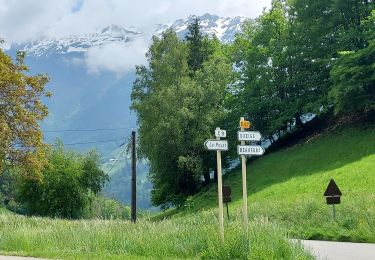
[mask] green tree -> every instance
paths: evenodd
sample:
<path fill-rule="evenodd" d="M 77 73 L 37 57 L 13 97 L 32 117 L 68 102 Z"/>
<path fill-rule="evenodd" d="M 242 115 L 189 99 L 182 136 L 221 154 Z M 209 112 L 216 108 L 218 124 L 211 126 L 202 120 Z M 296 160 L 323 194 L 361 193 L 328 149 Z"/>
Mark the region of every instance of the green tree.
<path fill-rule="evenodd" d="M 50 93 L 45 90 L 44 87 L 48 81 L 48 77 L 44 75 L 28 76 L 28 68 L 24 64 L 25 53 L 18 52 L 15 64 L 11 58 L 0 49 L 0 171 L 5 165 L 18 166 L 22 166 L 24 170 L 22 172 L 34 178 L 40 173 L 45 163 L 45 156 L 42 133 L 38 122 L 47 116 L 47 108 L 41 103 L 41 98 L 45 96 L 50 96 Z"/>
<path fill-rule="evenodd" d="M 185 37 L 185 39 L 188 45 L 188 61 L 187 61 L 189 69 L 190 69 L 192 74 L 198 70 L 202 68 L 203 64 L 209 57 L 214 51 L 213 41 L 210 41 L 207 36 L 203 36 L 200 27 L 200 22 L 199 18 L 195 18 L 192 23 L 188 25 L 188 31 Z"/>
<path fill-rule="evenodd" d="M 154 205 L 161 205 L 165 207 L 172 205 L 181 206 L 188 195 L 196 193 L 199 189 L 202 175 L 208 170 L 204 161 L 207 155 L 203 147 L 204 140 L 211 137 L 216 124 L 223 116 L 223 105 L 226 94 L 226 88 L 231 78 L 231 66 L 222 49 L 217 49 L 207 60 L 203 61 L 201 68 L 195 71 L 194 77 L 191 77 L 188 62 L 190 44 L 178 39 L 176 33 L 171 30 L 166 30 L 160 39 L 154 37 L 153 42 L 147 54 L 149 67 L 137 66 L 137 78 L 133 85 L 132 100 L 132 108 L 137 112 L 140 138 L 139 145 L 140 150 L 150 162 L 150 178 L 154 185 L 151 194 L 151 198 Z"/>
<path fill-rule="evenodd" d="M 284 6 L 278 1 L 273 1 L 271 10 L 264 13 L 255 21 L 249 21 L 243 26 L 244 30 L 240 35 L 238 35 L 233 46 L 233 58 L 237 68 L 239 76 L 237 92 L 228 103 L 229 109 L 232 109 L 231 117 L 235 121 L 231 124 L 237 128 L 240 115 L 249 118 L 255 128 L 261 131 L 264 136 L 271 138 L 274 133 L 280 129 L 283 129 L 288 123 L 292 121 L 294 114 L 290 115 L 290 97 L 287 92 L 289 91 L 285 85 L 287 75 L 287 71 L 285 61 L 285 45 L 287 34 L 287 20 Z"/>
<path fill-rule="evenodd" d="M 375 25 L 375 10 L 370 17 L 362 22 L 360 30 L 363 34 L 361 38 L 365 40 L 365 47 L 350 51 L 340 52 L 341 56 L 336 60 L 331 71 L 331 78 L 334 84 L 330 92 L 330 96 L 333 100 L 335 112 L 338 113 L 348 113 L 358 111 L 367 111 L 375 109 Z"/>
<path fill-rule="evenodd" d="M 99 169 L 98 156 L 93 151 L 85 155 L 80 155 L 71 151 L 65 151 L 63 146 L 57 142 L 56 146 L 48 153 L 48 164 L 42 172 L 42 180 L 37 179 L 23 178 L 19 184 L 19 194 L 21 202 L 25 205 L 28 214 L 45 216 L 67 218 L 79 218 L 83 216 L 85 208 L 92 205 L 88 203 L 93 199 L 92 194 L 96 194 L 103 188 L 105 181 L 109 178 L 103 171 Z"/>

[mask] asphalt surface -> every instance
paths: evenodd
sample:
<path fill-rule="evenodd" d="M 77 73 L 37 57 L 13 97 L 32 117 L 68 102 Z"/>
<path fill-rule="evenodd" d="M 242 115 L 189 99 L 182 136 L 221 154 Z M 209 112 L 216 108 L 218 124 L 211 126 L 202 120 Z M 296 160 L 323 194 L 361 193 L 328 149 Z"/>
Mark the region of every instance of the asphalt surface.
<path fill-rule="evenodd" d="M 375 260 L 375 244 L 363 243 L 337 242 L 326 241 L 304 240 L 299 240 L 302 244 L 314 254 L 318 260 Z"/>

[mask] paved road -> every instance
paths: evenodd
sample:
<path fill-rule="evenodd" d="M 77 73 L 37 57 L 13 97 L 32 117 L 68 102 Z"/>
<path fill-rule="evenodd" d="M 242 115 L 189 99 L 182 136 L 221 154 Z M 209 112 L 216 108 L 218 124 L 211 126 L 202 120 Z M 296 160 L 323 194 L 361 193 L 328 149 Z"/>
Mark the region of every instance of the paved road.
<path fill-rule="evenodd" d="M 304 240 L 300 240 L 306 249 L 310 249 L 317 259 L 322 260 L 375 260 L 375 244 L 361 243 L 338 242 L 324 241 Z"/>

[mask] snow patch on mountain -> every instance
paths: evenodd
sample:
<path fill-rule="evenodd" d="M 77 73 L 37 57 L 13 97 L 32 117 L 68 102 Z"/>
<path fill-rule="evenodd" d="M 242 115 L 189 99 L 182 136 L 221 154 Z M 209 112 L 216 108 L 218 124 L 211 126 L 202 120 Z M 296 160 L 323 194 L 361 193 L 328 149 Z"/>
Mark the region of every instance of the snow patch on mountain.
<path fill-rule="evenodd" d="M 214 15 L 209 14 L 205 14 L 201 16 L 196 16 L 194 15 L 190 16 L 186 19 L 180 19 L 175 21 L 174 23 L 159 25 L 158 29 L 155 31 L 155 35 L 159 36 L 167 29 L 172 28 L 180 36 L 178 37 L 184 38 L 188 31 L 188 25 L 191 24 L 197 17 L 200 21 L 201 29 L 203 34 L 210 36 L 214 35 L 220 40 L 225 43 L 229 43 L 233 41 L 235 37 L 235 35 L 241 31 L 241 24 L 249 18 L 243 17 L 229 17 L 225 18 Z"/>
<path fill-rule="evenodd" d="M 110 25 L 95 32 L 82 35 L 73 35 L 65 37 L 59 38 L 49 38 L 45 37 L 37 41 L 26 44 L 23 50 L 32 55 L 37 57 L 42 56 L 48 56 L 51 54 L 61 54 L 72 53 L 76 52 L 80 53 L 88 51 L 90 48 L 102 46 L 113 43 L 123 43 L 131 41 L 134 38 L 142 34 L 142 32 L 133 27 L 126 27 L 126 28 L 116 25 Z"/>
<path fill-rule="evenodd" d="M 93 32 L 81 35 L 73 35 L 60 38 L 55 38 L 43 37 L 42 39 L 32 42 L 26 44 L 22 49 L 29 54 L 37 57 L 44 56 L 48 56 L 53 54 L 86 53 L 93 48 L 97 49 L 104 46 L 108 46 L 119 43 L 123 44 L 131 42 L 137 39 L 144 38 L 151 39 L 151 35 L 148 36 L 143 34 L 142 30 L 134 27 L 124 27 L 117 25 L 111 25 Z M 199 17 L 203 34 L 211 36 L 214 35 L 223 42 L 228 43 L 234 40 L 235 34 L 241 31 L 241 24 L 248 18 L 242 17 L 229 17 L 225 18 L 209 14 L 205 14 Z M 188 26 L 197 16 L 190 16 L 186 19 L 179 19 L 172 23 L 168 23 L 156 26 L 153 34 L 159 36 L 166 30 L 171 28 L 176 31 L 180 38 L 184 38 L 188 30 Z"/>

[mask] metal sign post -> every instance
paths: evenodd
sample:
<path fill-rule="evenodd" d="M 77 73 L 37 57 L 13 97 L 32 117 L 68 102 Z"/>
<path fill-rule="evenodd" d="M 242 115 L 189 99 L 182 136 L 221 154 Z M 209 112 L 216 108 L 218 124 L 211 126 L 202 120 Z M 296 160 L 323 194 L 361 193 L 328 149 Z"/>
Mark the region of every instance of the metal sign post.
<path fill-rule="evenodd" d="M 225 140 L 220 140 L 220 137 L 226 137 L 226 131 L 219 128 L 216 128 L 215 132 L 216 140 L 207 140 L 204 144 L 205 147 L 209 150 L 216 150 L 217 156 L 217 166 L 218 188 L 218 201 L 219 211 L 218 215 L 219 223 L 219 231 L 222 241 L 224 241 L 224 222 L 223 203 L 223 199 L 222 176 L 222 170 L 221 155 L 221 151 L 227 151 L 228 149 L 228 142 Z"/>
<path fill-rule="evenodd" d="M 336 220 L 336 217 L 335 204 L 340 204 L 341 202 L 340 198 L 342 194 L 342 193 L 333 179 L 331 179 L 328 185 L 324 194 L 325 198 L 326 196 L 326 201 L 328 205 L 332 205 L 332 210 L 333 220 Z"/>

